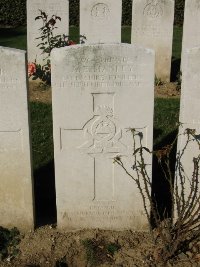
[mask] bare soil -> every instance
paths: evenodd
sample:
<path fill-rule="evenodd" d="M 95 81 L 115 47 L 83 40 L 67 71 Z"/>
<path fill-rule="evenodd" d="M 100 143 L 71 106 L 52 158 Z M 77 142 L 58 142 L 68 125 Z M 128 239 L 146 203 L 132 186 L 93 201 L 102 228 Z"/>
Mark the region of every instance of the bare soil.
<path fill-rule="evenodd" d="M 155 249 L 149 234 L 145 232 L 121 231 L 84 230 L 73 232 L 61 232 L 54 226 L 48 225 L 26 233 L 21 236 L 21 241 L 18 246 L 19 252 L 16 257 L 9 257 L 0 263 L 0 267 L 87 267 L 94 266 L 107 267 L 139 267 L 152 266 L 154 256 L 155 258 Z M 195 267 L 200 266 L 200 247 L 195 248 L 195 253 L 191 253 L 185 254 L 181 253 L 179 257 L 168 263 L 166 266 L 188 267 L 189 266 Z M 36 82 L 30 82 L 29 93 L 30 101 L 34 101 L 46 103 L 51 103 L 51 87 L 46 88 L 42 85 Z M 169 83 L 155 87 L 155 97 L 179 97 L 180 93 L 176 88 L 176 84 Z"/>
<path fill-rule="evenodd" d="M 24 235 L 20 244 L 19 247 L 20 252 L 16 258 L 8 258 L 0 263 L 0 267 L 73 267 L 88 267 L 92 266 L 107 267 L 143 267 L 152 266 L 154 253 L 155 255 L 154 248 L 148 233 L 135 232 L 131 231 L 117 231 L 89 230 L 84 230 L 73 232 L 62 233 L 52 226 L 47 226 L 36 229 L 36 231 L 29 232 Z M 194 255 L 190 254 L 187 255 L 183 254 L 176 260 L 169 262 L 166 266 L 188 267 L 189 266 L 196 267 L 200 266 L 200 255 L 200 251 Z"/>
<path fill-rule="evenodd" d="M 170 83 L 165 83 L 161 85 L 157 86 L 155 86 L 155 92 L 154 90 L 155 97 L 172 98 L 176 98 L 180 97 L 181 92 L 180 87 L 177 83 L 172 83 L 172 82 Z"/>
<path fill-rule="evenodd" d="M 49 86 L 44 85 L 44 84 L 37 81 L 29 81 L 29 100 L 33 102 L 51 103 L 52 98 L 51 93 L 51 87 Z"/>

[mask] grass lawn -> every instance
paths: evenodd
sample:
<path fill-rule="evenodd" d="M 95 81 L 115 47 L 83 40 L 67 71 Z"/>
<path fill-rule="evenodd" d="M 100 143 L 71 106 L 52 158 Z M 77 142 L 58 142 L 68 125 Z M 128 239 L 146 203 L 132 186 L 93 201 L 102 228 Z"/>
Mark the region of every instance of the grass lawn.
<path fill-rule="evenodd" d="M 45 165 L 50 161 L 53 159 L 53 136 L 52 115 L 52 105 L 48 104 L 32 102 L 30 104 L 31 122 L 32 142 L 33 162 L 33 166 L 34 170 L 35 170 Z"/>
<path fill-rule="evenodd" d="M 16 28 L 0 28 L 0 46 L 4 46 L 14 48 L 26 50 L 27 47 L 26 42 L 27 44 L 26 37 L 26 27 L 20 26 L 22 27 Z"/>
<path fill-rule="evenodd" d="M 164 146 L 170 143 L 177 133 L 177 124 L 179 121 L 179 115 L 180 99 L 179 99 L 178 99 L 157 98 L 156 100 L 155 98 L 154 113 L 154 149 Z"/>

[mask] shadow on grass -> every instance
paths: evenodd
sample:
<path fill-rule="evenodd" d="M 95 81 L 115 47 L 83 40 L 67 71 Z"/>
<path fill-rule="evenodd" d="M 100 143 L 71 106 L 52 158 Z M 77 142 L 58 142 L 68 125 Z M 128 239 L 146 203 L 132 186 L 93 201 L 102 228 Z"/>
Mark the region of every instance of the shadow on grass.
<path fill-rule="evenodd" d="M 171 66 L 171 72 L 170 81 L 173 82 L 177 81 L 179 73 L 180 73 L 180 68 L 181 60 L 179 59 L 175 59 L 177 58 L 172 57 Z"/>
<path fill-rule="evenodd" d="M 26 34 L 26 29 L 25 27 L 21 27 L 19 28 L 0 28 L 0 34 L 1 38 L 10 38 L 11 36 L 14 37 L 20 36 Z"/>
<path fill-rule="evenodd" d="M 55 183 L 54 166 L 54 162 L 52 161 L 46 165 L 40 168 L 34 172 L 34 180 L 35 202 L 35 209 L 36 223 L 36 227 L 42 226 L 48 224 L 54 224 L 57 222 L 56 211 L 56 200 Z"/>
<path fill-rule="evenodd" d="M 165 217 L 169 217 L 171 216 L 171 212 L 172 202 L 169 184 L 166 179 L 164 175 L 163 169 L 162 169 L 157 157 L 154 154 L 153 159 L 152 181 L 152 193 L 153 199 L 155 202 L 157 206 L 158 211 L 161 220 Z M 167 136 L 158 144 L 154 147 L 154 151 L 162 149 L 163 147 L 172 143 L 176 137 L 178 132 L 178 130 L 176 130 L 172 132 Z M 175 171 L 176 153 L 177 149 L 176 144 L 175 144 L 171 152 L 170 157 L 170 168 L 172 176 L 173 180 L 174 178 Z M 155 226 L 155 223 L 152 217 L 152 225 Z M 157 128 L 154 131 L 156 136 L 156 134 Z"/>

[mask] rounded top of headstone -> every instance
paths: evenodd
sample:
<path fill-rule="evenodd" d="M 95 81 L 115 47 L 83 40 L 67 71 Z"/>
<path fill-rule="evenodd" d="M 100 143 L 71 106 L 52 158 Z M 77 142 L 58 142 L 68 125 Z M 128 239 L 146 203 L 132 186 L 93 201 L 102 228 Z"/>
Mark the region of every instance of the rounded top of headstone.
<path fill-rule="evenodd" d="M 81 44 L 59 48 L 54 48 L 51 53 L 51 58 L 57 59 L 59 55 L 71 51 L 80 51 L 82 50 L 86 52 L 92 49 L 99 50 L 109 48 L 115 49 L 119 48 L 126 49 L 142 51 L 146 54 L 150 54 L 154 57 L 155 53 L 153 49 L 147 48 L 137 44 L 118 43 L 113 43 L 115 44 L 88 44 L 90 45 Z"/>
<path fill-rule="evenodd" d="M 5 52 L 3 53 L 8 52 L 10 55 L 11 53 L 18 54 L 26 54 L 26 51 L 24 50 L 17 49 L 13 48 L 0 46 L 0 52 Z"/>

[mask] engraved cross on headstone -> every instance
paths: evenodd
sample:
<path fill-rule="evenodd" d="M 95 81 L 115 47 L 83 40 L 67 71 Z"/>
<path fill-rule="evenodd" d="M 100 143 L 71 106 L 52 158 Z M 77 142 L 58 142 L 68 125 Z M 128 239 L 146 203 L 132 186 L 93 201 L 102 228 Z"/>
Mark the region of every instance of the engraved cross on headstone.
<path fill-rule="evenodd" d="M 81 141 L 77 145 L 76 149 L 85 154 L 93 158 L 94 162 L 94 195 L 93 200 L 102 201 L 110 201 L 114 200 L 114 167 L 113 160 L 114 156 L 126 150 L 126 146 L 121 142 L 122 135 L 122 131 L 117 125 L 116 120 L 114 116 L 114 93 L 92 93 L 93 101 L 93 115 L 84 125 L 81 129 L 61 129 L 61 143 L 64 138 L 62 137 L 73 130 L 76 135 L 78 130 L 79 134 L 77 139 Z M 63 145 L 61 144 L 61 150 Z"/>

